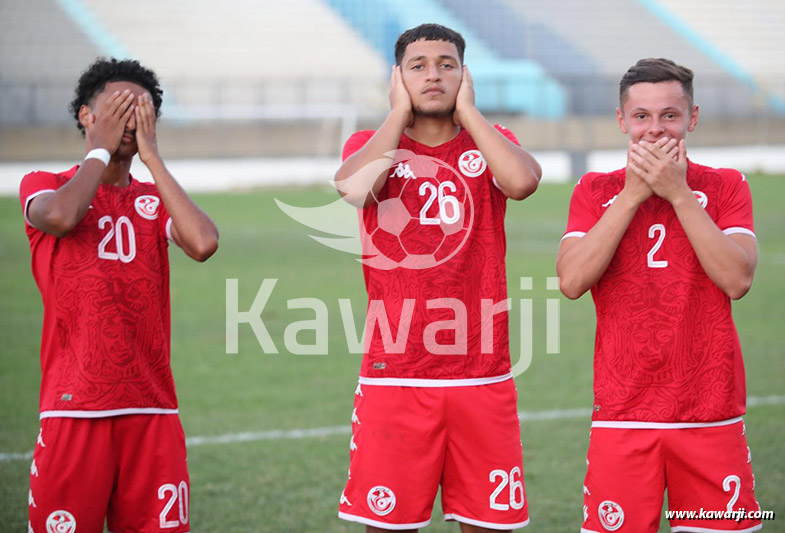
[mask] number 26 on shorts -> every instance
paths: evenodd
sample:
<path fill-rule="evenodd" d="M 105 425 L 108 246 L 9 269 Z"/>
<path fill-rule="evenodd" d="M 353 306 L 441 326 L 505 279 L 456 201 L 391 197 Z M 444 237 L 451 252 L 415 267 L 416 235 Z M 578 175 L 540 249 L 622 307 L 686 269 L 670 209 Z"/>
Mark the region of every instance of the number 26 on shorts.
<path fill-rule="evenodd" d="M 525 499 L 521 468 L 516 466 L 508 474 L 505 470 L 499 469 L 492 470 L 489 475 L 489 482 L 494 483 L 500 480 L 489 498 L 490 508 L 495 510 L 506 511 L 510 509 L 519 510 L 524 506 Z M 504 490 L 508 487 L 508 491 Z"/>

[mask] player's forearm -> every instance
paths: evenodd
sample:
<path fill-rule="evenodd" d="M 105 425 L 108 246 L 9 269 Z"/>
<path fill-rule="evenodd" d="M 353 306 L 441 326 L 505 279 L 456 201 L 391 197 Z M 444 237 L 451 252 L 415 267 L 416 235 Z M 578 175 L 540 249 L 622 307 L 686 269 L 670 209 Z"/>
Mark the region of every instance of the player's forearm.
<path fill-rule="evenodd" d="M 747 293 L 751 286 L 757 261 L 757 244 L 752 236 L 738 236 L 748 242 L 741 244 L 731 236 L 723 233 L 697 201 L 695 196 L 691 194 L 672 203 L 681 224 L 703 269 L 712 281 L 726 294 L 733 299 L 739 299 Z"/>
<path fill-rule="evenodd" d="M 507 197 L 517 200 L 521 200 L 529 196 L 536 190 L 543 172 L 540 166 L 531 154 L 505 137 L 500 131 L 487 121 L 475 107 L 462 116 L 461 123 L 467 130 L 485 159 L 499 187 Z"/>
<path fill-rule="evenodd" d="M 336 187 L 343 198 L 351 204 L 359 208 L 368 206 L 383 187 L 389 174 L 390 160 L 386 158 L 384 154 L 397 149 L 402 135 L 407 124 L 407 118 L 401 113 L 391 111 L 382 125 L 362 148 L 345 160 L 335 175 Z"/>
<path fill-rule="evenodd" d="M 84 161 L 72 179 L 52 194 L 45 197 L 34 199 L 28 207 L 28 218 L 35 227 L 44 232 L 58 237 L 62 237 L 68 234 L 85 216 L 101 182 L 106 166 L 103 162 L 97 159 L 89 159 Z"/>
<path fill-rule="evenodd" d="M 147 163 L 154 179 L 162 200 L 172 220 L 172 233 L 175 241 L 184 251 L 188 256 L 198 261 L 204 261 L 214 254 L 218 247 L 218 230 L 211 218 L 195 204 L 168 170 L 160 157 Z"/>
<path fill-rule="evenodd" d="M 594 286 L 604 274 L 614 255 L 621 240 L 636 212 L 639 204 L 628 198 L 624 193 L 621 193 L 594 226 L 583 237 L 571 237 L 564 239 L 560 245 L 557 261 L 557 272 L 562 293 L 570 299 L 576 299 Z"/>

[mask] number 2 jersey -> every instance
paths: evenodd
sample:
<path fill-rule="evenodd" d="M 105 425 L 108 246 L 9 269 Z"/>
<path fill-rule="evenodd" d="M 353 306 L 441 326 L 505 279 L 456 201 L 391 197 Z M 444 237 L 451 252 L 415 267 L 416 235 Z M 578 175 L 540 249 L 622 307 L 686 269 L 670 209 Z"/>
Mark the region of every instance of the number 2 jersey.
<path fill-rule="evenodd" d="M 57 238 L 33 227 L 27 217 L 28 204 L 38 195 L 56 190 L 66 184 L 78 170 L 78 166 L 61 173 L 35 172 L 24 176 L 20 186 L 20 196 L 31 250 L 33 274 L 42 296 L 44 311 L 41 351 L 42 378 L 40 400 L 41 417 L 97 417 L 137 413 L 177 413 L 177 403 L 170 365 L 170 320 L 168 242 L 171 222 L 154 184 L 138 182 L 131 177 L 129 186 L 100 185 L 84 218 L 65 237 Z"/>
<path fill-rule="evenodd" d="M 701 423 L 727 420 L 745 413 L 746 394 L 744 369 L 740 344 L 732 317 L 730 299 L 705 273 L 673 208 L 666 200 L 653 195 L 640 206 L 623 237 L 605 273 L 592 289 L 597 318 L 594 366 L 594 420 L 670 423 Z M 723 233 L 755 235 L 749 186 L 744 176 L 736 170 L 711 168 L 688 162 L 687 183 L 700 204 Z M 565 238 L 581 237 L 592 228 L 624 187 L 625 169 L 606 174 L 588 173 L 580 179 L 573 192 Z"/>
<path fill-rule="evenodd" d="M 506 247 L 504 224 L 507 198 L 496 185 L 485 160 L 467 131 L 463 128 L 455 138 L 434 148 L 402 135 L 394 160 L 380 161 L 389 176 L 375 201 L 360 211 L 364 277 L 369 300 L 368 311 L 369 326 L 380 315 L 385 315 L 390 327 L 378 322 L 366 337 L 365 352 L 360 373 L 360 383 L 411 386 L 442 386 L 491 383 L 511 378 L 510 367 L 505 259 Z M 343 153 L 344 160 L 363 147 L 375 131 L 359 131 L 347 140 Z M 496 126 L 513 143 L 519 143 L 508 129 Z"/>

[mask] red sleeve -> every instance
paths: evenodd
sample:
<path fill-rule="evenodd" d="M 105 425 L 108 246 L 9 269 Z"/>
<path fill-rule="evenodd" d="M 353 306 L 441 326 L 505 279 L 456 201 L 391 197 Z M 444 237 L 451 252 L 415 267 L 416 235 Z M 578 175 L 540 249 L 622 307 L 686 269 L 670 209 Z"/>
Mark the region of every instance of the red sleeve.
<path fill-rule="evenodd" d="M 495 123 L 494 127 L 499 131 L 509 140 L 520 147 L 520 143 L 512 131 L 501 125 Z"/>
<path fill-rule="evenodd" d="M 375 130 L 362 130 L 351 135 L 344 145 L 342 155 L 342 161 L 344 161 L 361 149 L 374 134 Z"/>
<path fill-rule="evenodd" d="M 20 184 L 20 191 L 19 196 L 25 221 L 29 226 L 33 227 L 27 216 L 27 209 L 30 201 L 37 196 L 44 193 L 56 191 L 59 187 L 60 183 L 56 175 L 49 172 L 38 171 L 27 174 L 22 180 Z"/>
<path fill-rule="evenodd" d="M 744 175 L 737 171 L 733 170 L 728 175 L 716 224 L 725 234 L 744 233 L 754 235 L 752 202 L 749 184 Z"/>
<path fill-rule="evenodd" d="M 599 219 L 600 215 L 592 202 L 592 191 L 593 173 L 584 175 L 575 186 L 570 203 L 567 227 L 563 238 L 568 236 L 575 237 L 581 237 L 593 227 Z"/>

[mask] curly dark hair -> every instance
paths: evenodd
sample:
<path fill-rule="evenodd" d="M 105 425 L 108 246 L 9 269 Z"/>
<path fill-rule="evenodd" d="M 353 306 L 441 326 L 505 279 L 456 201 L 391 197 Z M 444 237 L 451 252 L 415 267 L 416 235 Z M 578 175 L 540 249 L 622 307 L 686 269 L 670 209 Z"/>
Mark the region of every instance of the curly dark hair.
<path fill-rule="evenodd" d="M 123 81 L 135 83 L 147 90 L 152 97 L 156 118 L 160 116 L 160 110 L 163 92 L 156 74 L 151 70 L 144 67 L 136 60 L 118 60 L 114 58 L 108 58 L 99 57 L 80 76 L 73 99 L 69 106 L 69 110 L 76 120 L 78 129 L 85 135 L 84 127 L 79 121 L 79 111 L 82 105 L 89 105 L 89 101 L 103 90 L 106 84 L 110 82 Z"/>

